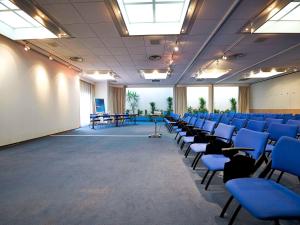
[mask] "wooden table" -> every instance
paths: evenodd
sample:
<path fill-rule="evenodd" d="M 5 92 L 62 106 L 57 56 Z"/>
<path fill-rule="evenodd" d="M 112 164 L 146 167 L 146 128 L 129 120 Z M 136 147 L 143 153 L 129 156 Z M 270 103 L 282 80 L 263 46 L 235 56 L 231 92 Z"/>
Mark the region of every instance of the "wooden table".
<path fill-rule="evenodd" d="M 92 129 L 95 129 L 95 123 L 96 119 L 103 117 L 104 118 L 108 118 L 113 117 L 115 122 L 117 128 L 119 125 L 119 120 L 121 120 L 128 117 L 128 118 L 133 117 L 134 117 L 134 121 L 136 125 L 136 116 L 138 116 L 138 114 L 104 114 L 102 115 L 94 115 L 91 117 L 92 121 Z"/>

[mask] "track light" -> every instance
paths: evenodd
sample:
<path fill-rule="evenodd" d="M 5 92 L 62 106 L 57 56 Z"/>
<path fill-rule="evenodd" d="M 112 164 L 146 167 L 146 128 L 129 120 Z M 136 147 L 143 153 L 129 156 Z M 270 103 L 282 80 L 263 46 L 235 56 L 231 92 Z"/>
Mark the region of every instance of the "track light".
<path fill-rule="evenodd" d="M 29 51 L 30 49 L 31 48 L 27 45 L 25 45 L 24 48 L 25 51 Z"/>
<path fill-rule="evenodd" d="M 174 51 L 177 52 L 179 51 L 179 47 L 178 46 L 174 46 Z"/>
<path fill-rule="evenodd" d="M 50 58 L 48 59 L 52 61 L 53 59 L 53 57 L 51 55 L 47 58 Z"/>
<path fill-rule="evenodd" d="M 224 54 L 222 57 L 223 60 L 227 60 L 229 58 Z"/>

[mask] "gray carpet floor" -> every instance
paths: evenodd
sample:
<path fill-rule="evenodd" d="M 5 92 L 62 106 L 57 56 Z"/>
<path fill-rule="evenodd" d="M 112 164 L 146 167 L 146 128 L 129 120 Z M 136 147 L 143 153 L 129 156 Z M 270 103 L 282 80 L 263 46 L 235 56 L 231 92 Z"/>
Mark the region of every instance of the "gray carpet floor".
<path fill-rule="evenodd" d="M 228 215 L 224 220 L 218 217 L 220 211 L 228 196 L 223 186 L 221 177 L 217 176 L 213 181 L 209 191 L 204 191 L 200 181 L 205 171 L 200 167 L 196 171 L 192 171 L 189 166 L 193 157 L 185 159 L 174 140 L 174 134 L 169 134 L 162 125 L 160 130 L 163 135 L 161 139 L 151 139 L 146 136 L 153 131 L 153 124 L 139 125 L 92 130 L 88 128 L 83 128 L 59 134 L 59 136 L 51 136 L 5 148 L 0 153 L 0 224 L 6 225 L 29 224 L 54 224 L 65 225 L 69 224 L 114 225 L 209 225 L 217 224 L 222 225 L 228 224 Z M 236 225 L 261 224 L 272 224 L 272 222 L 256 220 L 243 209 L 237 218 Z M 299 184 L 296 178 L 287 177 L 283 179 L 295 189 Z M 282 224 L 299 224 L 299 221 L 283 221 Z M 234 203 L 229 213 L 234 209 Z"/>

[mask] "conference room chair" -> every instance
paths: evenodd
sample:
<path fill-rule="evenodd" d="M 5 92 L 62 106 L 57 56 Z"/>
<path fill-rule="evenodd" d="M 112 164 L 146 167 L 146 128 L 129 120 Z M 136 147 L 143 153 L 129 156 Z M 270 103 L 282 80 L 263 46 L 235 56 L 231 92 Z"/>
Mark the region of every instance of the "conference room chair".
<path fill-rule="evenodd" d="M 171 134 L 173 132 L 178 132 L 182 131 L 183 126 L 184 126 L 189 123 L 192 118 L 192 116 L 190 115 L 187 116 L 182 118 L 175 123 L 171 123 L 171 127 L 170 130 Z"/>
<path fill-rule="evenodd" d="M 266 123 L 266 129 L 268 129 L 268 127 L 272 124 L 283 124 L 283 119 L 268 118 L 265 119 Z"/>
<path fill-rule="evenodd" d="M 298 128 L 297 132 L 297 136 L 299 136 L 300 132 L 300 120 L 295 120 L 289 119 L 286 124 L 292 125 L 296 125 Z"/>
<path fill-rule="evenodd" d="M 265 156 L 264 152 L 268 139 L 269 134 L 265 132 L 259 132 L 246 129 L 242 128 L 237 134 L 234 144 L 234 147 L 226 150 L 226 151 L 230 151 L 237 152 L 235 151 L 244 152 L 248 156 L 256 161 L 256 168 L 265 160 Z M 205 190 L 207 190 L 215 174 L 220 171 L 224 171 L 225 163 L 229 162 L 230 158 L 225 156 L 224 154 L 208 154 L 210 155 L 205 155 L 200 158 L 203 164 L 207 169 L 206 173 L 203 178 L 201 183 L 204 184 L 205 181 L 210 172 L 212 172 L 210 177 L 207 183 L 206 182 Z"/>
<path fill-rule="evenodd" d="M 202 156 L 206 151 L 208 144 L 214 145 L 215 147 L 219 149 L 223 148 L 227 148 L 231 146 L 232 144 L 231 140 L 234 130 L 234 126 L 219 123 L 217 127 L 214 131 L 213 135 L 207 135 L 207 139 L 205 140 L 208 142 L 203 141 L 204 143 L 192 143 L 186 151 L 185 156 L 186 158 L 191 150 L 195 155 L 194 159 L 191 166 L 193 166 L 192 167 L 194 171 L 199 161 Z"/>
<path fill-rule="evenodd" d="M 266 123 L 265 121 L 255 120 L 250 120 L 247 122 L 246 129 L 247 129 L 255 131 L 262 132 L 265 130 Z"/>
<path fill-rule="evenodd" d="M 205 120 L 203 127 L 200 129 L 197 128 L 193 130 L 195 130 L 196 134 L 192 136 L 188 136 L 184 137 L 181 145 L 180 147 L 181 151 L 185 145 L 186 144 L 192 144 L 196 139 L 196 141 L 201 139 L 201 137 L 208 135 L 212 135 L 216 125 L 216 122 L 208 120 Z M 188 147 L 189 149 L 189 146 Z"/>
<path fill-rule="evenodd" d="M 283 124 L 271 123 L 267 131 L 269 134 L 269 142 L 266 147 L 266 152 L 270 154 L 272 151 L 276 143 L 282 136 L 286 136 L 295 138 L 297 134 L 298 130 L 298 126 L 297 125 Z"/>
<path fill-rule="evenodd" d="M 227 124 L 228 126 L 231 122 L 230 116 L 229 118 L 228 115 L 223 115 L 220 121 L 220 123 Z"/>
<path fill-rule="evenodd" d="M 174 139 L 176 140 L 178 136 L 183 137 L 181 136 L 186 136 L 188 130 L 190 133 L 194 133 L 195 132 L 195 128 L 198 129 L 202 129 L 203 125 L 205 120 L 200 118 L 198 118 L 194 124 L 194 126 L 190 127 L 189 126 L 187 131 L 182 131 L 182 129 L 175 130 L 177 131 L 177 133 Z M 178 144 L 180 140 L 179 139 L 178 137 L 178 142 L 177 142 Z"/>
<path fill-rule="evenodd" d="M 177 133 L 175 137 L 175 141 L 176 139 L 177 135 L 178 136 L 178 140 L 177 143 L 179 143 L 182 137 L 186 135 L 188 131 L 191 131 L 198 119 L 198 115 L 194 115 L 190 120 L 188 124 L 185 124 L 179 129 L 174 130 L 177 132 Z"/>
<path fill-rule="evenodd" d="M 232 124 L 235 128 L 235 132 L 239 131 L 240 129 L 245 127 L 247 123 L 247 119 L 242 119 L 234 118 L 231 123 L 231 126 Z"/>
<path fill-rule="evenodd" d="M 272 180 L 266 179 L 262 175 L 258 178 L 241 178 L 229 180 L 225 185 L 226 188 L 231 195 L 224 207 L 219 217 L 224 217 L 227 210 L 233 199 L 237 200 L 238 204 L 228 224 L 229 225 L 233 224 L 241 208 L 245 209 L 254 217 L 261 220 L 265 220 L 274 221 L 275 225 L 279 225 L 280 220 L 300 220 L 300 195 L 287 187 Z M 272 154 L 272 159 L 268 164 L 272 169 L 291 174 L 300 177 L 300 166 L 299 168 L 300 160 L 300 141 L 290 137 L 281 137 L 275 147 Z"/>

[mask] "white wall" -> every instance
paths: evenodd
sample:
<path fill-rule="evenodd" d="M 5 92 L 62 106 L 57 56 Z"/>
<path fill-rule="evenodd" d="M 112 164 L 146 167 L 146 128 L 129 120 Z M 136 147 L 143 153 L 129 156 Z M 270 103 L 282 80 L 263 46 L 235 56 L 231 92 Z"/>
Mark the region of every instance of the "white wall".
<path fill-rule="evenodd" d="M 229 100 L 232 98 L 235 98 L 238 103 L 238 87 L 233 87 L 233 86 L 231 87 L 214 87 L 214 94 L 213 92 L 214 100 L 214 109 L 218 109 L 219 110 L 224 111 L 231 108 L 231 105 Z"/>
<path fill-rule="evenodd" d="M 33 51 L 25 52 L 22 46 L 17 44 L 10 40 L 0 36 L 0 134 L 0 146 L 35 138 L 79 127 L 80 120 L 79 111 L 79 77 L 75 72 L 56 62 L 50 61 L 45 57 Z"/>
<path fill-rule="evenodd" d="M 199 107 L 199 98 L 202 97 L 206 100 L 206 107 L 208 110 L 209 106 L 209 87 L 187 87 L 187 107 L 190 107 L 198 109 Z"/>
<path fill-rule="evenodd" d="M 295 74 L 288 75 L 262 82 L 251 85 L 250 90 L 250 109 L 300 109 L 300 73 L 293 73 Z"/>
<path fill-rule="evenodd" d="M 151 102 L 155 102 L 156 104 L 156 109 L 166 111 L 167 109 L 167 100 L 168 96 L 173 98 L 173 88 L 169 87 L 162 87 L 164 88 L 158 87 L 153 88 L 147 87 L 143 87 L 145 88 L 126 88 L 126 96 L 128 91 L 128 90 L 136 92 L 139 96 L 139 103 L 137 109 L 143 110 L 143 113 L 146 108 L 149 114 L 151 110 L 150 103 Z M 130 107 L 126 99 L 126 110 L 131 108 Z M 174 106 L 174 98 L 173 100 L 173 108 Z"/>
<path fill-rule="evenodd" d="M 108 104 L 108 97 L 109 85 L 108 81 L 103 81 L 95 83 L 95 98 L 97 98 L 104 99 L 105 109 L 105 110 L 107 113 L 109 108 L 108 106 L 109 102 Z"/>

